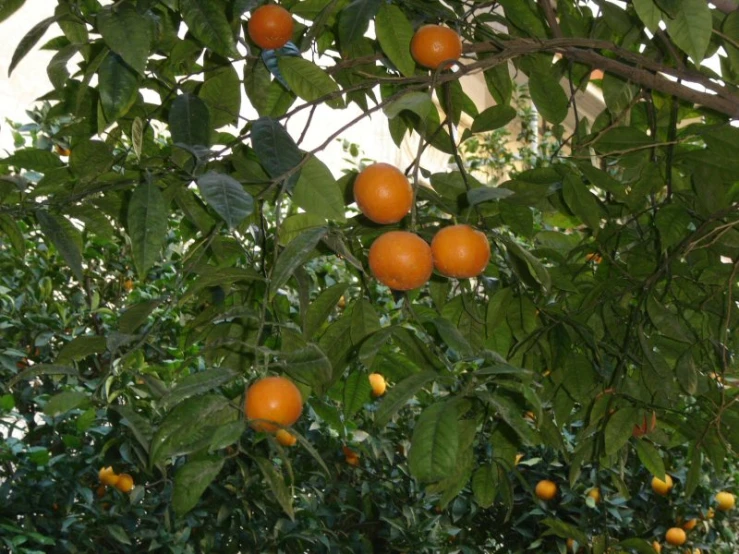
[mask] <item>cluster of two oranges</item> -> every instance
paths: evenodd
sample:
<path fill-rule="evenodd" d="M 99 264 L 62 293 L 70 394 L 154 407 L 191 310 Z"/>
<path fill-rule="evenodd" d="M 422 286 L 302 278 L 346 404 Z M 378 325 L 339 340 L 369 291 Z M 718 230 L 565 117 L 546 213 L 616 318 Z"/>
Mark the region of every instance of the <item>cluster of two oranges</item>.
<path fill-rule="evenodd" d="M 429 280 L 434 268 L 443 275 L 459 279 L 475 277 L 484 271 L 490 259 L 490 248 L 486 235 L 467 225 L 461 224 L 444 227 L 436 233 L 430 245 L 417 234 L 406 231 L 391 231 L 383 233 L 373 243 L 369 251 L 369 263 L 372 274 L 379 281 L 394 290 L 404 291 L 419 288 Z M 359 209 L 365 217 L 378 224 L 394 224 L 404 218 L 411 210 L 414 199 L 413 190 L 406 176 L 394 166 L 384 163 L 376 163 L 365 168 L 356 178 L 353 189 L 355 200 Z"/>

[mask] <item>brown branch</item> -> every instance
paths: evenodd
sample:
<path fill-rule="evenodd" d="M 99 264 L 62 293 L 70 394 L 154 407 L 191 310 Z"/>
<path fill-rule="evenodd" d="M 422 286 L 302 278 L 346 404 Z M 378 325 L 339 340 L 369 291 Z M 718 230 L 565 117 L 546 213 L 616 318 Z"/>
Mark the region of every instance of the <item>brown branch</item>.
<path fill-rule="evenodd" d="M 553 7 L 549 0 L 538 0 L 538 4 L 542 9 L 544 13 L 546 19 L 551 29 L 554 36 L 558 38 L 562 37 L 562 33 Z"/>

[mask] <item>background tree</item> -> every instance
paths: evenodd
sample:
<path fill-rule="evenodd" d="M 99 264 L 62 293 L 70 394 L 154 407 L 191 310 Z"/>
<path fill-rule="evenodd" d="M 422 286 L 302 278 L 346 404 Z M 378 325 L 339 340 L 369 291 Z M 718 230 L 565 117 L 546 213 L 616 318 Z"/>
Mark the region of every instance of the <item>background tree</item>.
<path fill-rule="evenodd" d="M 734 491 L 739 428 L 736 376 L 739 239 L 737 93 L 739 14 L 730 4 L 691 0 L 641 0 L 627 3 L 532 0 L 465 1 L 287 0 L 279 4 L 291 13 L 291 40 L 274 51 L 250 19 L 262 2 L 246 0 L 126 0 L 104 5 L 96 0 L 59 0 L 55 16 L 40 22 L 17 47 L 11 71 L 52 24 L 64 33 L 44 46 L 57 52 L 47 71 L 54 87 L 19 138 L 30 142 L 0 161 L 0 362 L 3 371 L 2 540 L 12 552 L 249 552 L 509 552 L 538 551 L 647 552 L 673 527 L 688 527 L 686 546 L 735 553 L 736 516 L 720 490 Z M 349 206 L 357 171 L 335 178 L 320 152 L 358 120 L 383 113 L 397 145 L 411 134 L 418 146 L 416 160 L 405 169 L 413 195 L 411 214 L 389 225 L 375 224 Z M 436 272 L 427 283 L 406 292 L 391 291 L 374 278 L 367 255 L 375 239 L 390 231 L 411 231 L 430 243 L 439 229 L 463 222 L 485 232 L 491 257 L 481 276 L 456 280 Z M 554 145 L 494 187 L 477 180 L 462 156 L 466 145 L 518 118 L 512 75 L 525 74 L 531 99 Z M 242 413 L 245 387 L 272 373 L 295 381 L 305 402 L 300 419 L 287 430 L 298 443 L 249 426 Z M 410 54 L 414 31 L 427 23 L 457 30 L 465 48 L 459 64 L 438 60 Z M 308 112 L 308 126 L 321 126 L 321 114 L 354 104 L 362 111 L 310 152 L 300 148 L 305 132 L 290 123 L 296 114 Z M 603 111 L 593 119 L 582 117 L 577 105 L 594 69 L 602 70 Z M 480 113 L 459 81 L 480 74 L 497 104 Z M 449 171 L 432 173 L 423 162 L 431 146 L 453 157 Z M 372 398 L 371 372 L 391 383 L 384 397 Z M 24 1 L 0 3 L 0 20 L 8 18 Z M 258 118 L 243 117 L 241 87 Z M 652 475 L 666 481 L 669 474 L 673 489 L 651 488 Z M 718 56 L 720 75 L 703 61 Z M 462 113 L 474 122 L 461 129 Z"/>

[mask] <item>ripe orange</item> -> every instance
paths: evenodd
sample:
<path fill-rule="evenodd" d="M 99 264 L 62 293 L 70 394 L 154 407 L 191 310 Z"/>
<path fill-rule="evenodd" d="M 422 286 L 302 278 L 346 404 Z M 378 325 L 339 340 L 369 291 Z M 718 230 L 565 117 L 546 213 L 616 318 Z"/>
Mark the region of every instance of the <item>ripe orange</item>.
<path fill-rule="evenodd" d="M 123 282 L 123 289 L 128 292 L 130 292 L 134 287 L 134 282 L 130 279 L 128 279 Z"/>
<path fill-rule="evenodd" d="M 683 545 L 687 541 L 687 536 L 684 530 L 678 527 L 674 527 L 667 530 L 665 537 L 665 539 L 670 545 L 677 546 Z"/>
<path fill-rule="evenodd" d="M 666 481 L 663 481 L 657 477 L 653 477 L 651 484 L 652 488 L 654 492 L 660 495 L 665 496 L 669 493 L 673 486 L 673 481 L 670 475 L 666 475 Z"/>
<path fill-rule="evenodd" d="M 721 491 L 716 494 L 715 499 L 718 505 L 718 509 L 721 511 L 727 511 L 732 510 L 735 506 L 736 501 L 735 497 L 732 493 Z"/>
<path fill-rule="evenodd" d="M 566 541 L 567 552 L 574 552 L 574 540 L 573 538 L 569 538 Z"/>
<path fill-rule="evenodd" d="M 387 384 L 384 378 L 381 374 L 377 373 L 373 373 L 369 375 L 369 379 L 372 390 L 373 396 L 377 397 L 381 396 L 385 394 Z"/>
<path fill-rule="evenodd" d="M 360 466 L 360 461 L 359 456 L 356 452 L 346 446 L 342 446 L 342 451 L 345 456 L 345 460 L 347 464 L 356 467 Z"/>
<path fill-rule="evenodd" d="M 111 486 L 115 486 L 119 478 L 115 473 L 112 467 L 108 466 L 100 469 L 98 474 L 100 482 L 106 485 Z"/>
<path fill-rule="evenodd" d="M 376 163 L 365 168 L 357 177 L 354 183 L 353 190 L 355 200 L 360 210 L 367 218 L 376 223 L 383 224 L 397 223 L 411 210 L 413 199 L 413 190 L 406 176 L 398 168 L 386 163 Z"/>
<path fill-rule="evenodd" d="M 429 24 L 421 27 L 415 32 L 411 42 L 411 54 L 418 64 L 431 69 L 436 69 L 444 62 L 454 61 L 458 60 L 462 52 L 462 43 L 459 35 L 451 29 L 442 26 Z M 445 69 L 452 64 L 444 64 Z"/>
<path fill-rule="evenodd" d="M 284 426 L 289 426 L 296 422 L 301 415 L 303 402 L 300 391 L 292 381 L 283 377 L 267 377 L 254 382 L 247 391 L 245 402 L 245 414 L 248 420 L 267 420 L 265 421 L 252 421 L 251 426 L 258 431 L 275 432 L 279 427 L 269 422 L 274 422 Z"/>
<path fill-rule="evenodd" d="M 653 541 L 652 546 L 652 548 L 658 553 L 656 554 L 660 554 L 662 550 L 662 548 L 661 544 L 657 541 Z"/>
<path fill-rule="evenodd" d="M 119 475 L 118 479 L 115 485 L 116 488 L 122 492 L 127 493 L 131 491 L 134 487 L 134 481 L 131 475 L 125 473 L 120 475 Z"/>
<path fill-rule="evenodd" d="M 699 521 L 695 518 L 689 520 L 682 524 L 682 528 L 686 531 L 690 531 L 694 529 Z"/>
<path fill-rule="evenodd" d="M 600 502 L 601 500 L 601 493 L 599 488 L 595 487 L 588 491 L 587 496 L 588 496 L 593 499 L 596 504 Z"/>
<path fill-rule="evenodd" d="M 432 241 L 431 246 L 435 269 L 446 276 L 456 278 L 473 278 L 483 272 L 489 262 L 490 254 L 490 248 L 488 240 L 484 233 L 478 231 L 467 225 L 461 224 L 445 227 L 438 231 Z"/>
<path fill-rule="evenodd" d="M 557 485 L 553 482 L 549 480 L 543 480 L 536 484 L 535 493 L 538 498 L 542 500 L 547 501 L 552 500 L 556 496 L 557 492 Z"/>
<path fill-rule="evenodd" d="M 279 5 L 269 4 L 261 7 L 254 11 L 248 23 L 248 33 L 253 42 L 263 49 L 278 49 L 285 45 L 292 37 L 294 25 L 291 14 Z"/>
<path fill-rule="evenodd" d="M 297 438 L 292 434 L 288 431 L 284 429 L 279 429 L 276 433 L 275 437 L 280 445 L 288 447 L 293 446 L 297 443 Z"/>
<path fill-rule="evenodd" d="M 375 278 L 392 289 L 402 291 L 415 289 L 424 285 L 430 278 L 433 268 L 433 261 L 431 248 L 423 239 L 414 233 L 403 231 L 391 231 L 382 235 L 375 240 L 369 251 L 369 261 L 370 269 Z"/>

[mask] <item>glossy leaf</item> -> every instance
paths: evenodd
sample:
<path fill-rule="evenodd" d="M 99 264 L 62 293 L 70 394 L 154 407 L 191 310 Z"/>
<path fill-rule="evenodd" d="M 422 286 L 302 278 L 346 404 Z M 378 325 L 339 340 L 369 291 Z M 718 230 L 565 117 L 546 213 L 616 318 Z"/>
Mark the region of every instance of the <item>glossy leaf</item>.
<path fill-rule="evenodd" d="M 236 227 L 254 211 L 254 201 L 252 196 L 244 190 L 243 186 L 231 176 L 211 171 L 201 176 L 197 180 L 198 187 L 207 204 L 212 207 L 231 229 Z"/>
<path fill-rule="evenodd" d="M 202 495 L 222 469 L 224 462 L 222 457 L 189 461 L 178 469 L 174 478 L 174 489 L 172 495 L 172 506 L 176 514 L 181 516 L 193 509 Z"/>
<path fill-rule="evenodd" d="M 161 192 L 154 182 L 148 182 L 139 184 L 132 195 L 128 211 L 128 230 L 131 241 L 132 252 L 137 272 L 141 280 L 145 279 L 148 271 L 158 260 L 167 231 L 168 207 Z"/>

